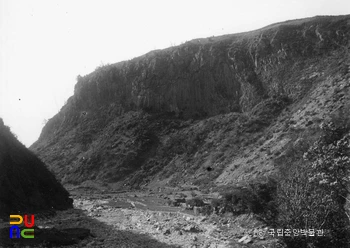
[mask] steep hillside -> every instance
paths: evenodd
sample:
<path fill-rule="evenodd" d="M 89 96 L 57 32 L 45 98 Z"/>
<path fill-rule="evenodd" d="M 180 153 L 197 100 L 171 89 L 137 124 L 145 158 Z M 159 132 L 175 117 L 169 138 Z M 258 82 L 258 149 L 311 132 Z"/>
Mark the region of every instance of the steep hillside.
<path fill-rule="evenodd" d="M 256 31 L 189 41 L 179 46 L 155 51 L 134 59 L 98 68 L 90 74 L 82 77 L 78 76 L 74 94 L 56 116 L 50 119 L 43 129 L 39 140 L 30 147 L 43 159 L 63 182 L 77 184 L 89 180 L 134 186 L 183 186 L 189 183 L 209 188 L 267 175 L 275 171 L 274 160 L 284 152 L 284 147 L 294 141 L 298 130 L 315 127 L 338 109 L 350 102 L 349 85 L 350 16 L 317 17 L 274 24 Z"/>
<path fill-rule="evenodd" d="M 31 152 L 15 138 L 8 127 L 4 125 L 2 119 L 0 119 L 0 217 L 6 217 L 17 212 L 33 213 L 41 211 L 56 209 L 66 209 L 72 206 L 72 201 L 69 197 L 68 193 L 48 170 L 42 161 L 41 161 Z"/>

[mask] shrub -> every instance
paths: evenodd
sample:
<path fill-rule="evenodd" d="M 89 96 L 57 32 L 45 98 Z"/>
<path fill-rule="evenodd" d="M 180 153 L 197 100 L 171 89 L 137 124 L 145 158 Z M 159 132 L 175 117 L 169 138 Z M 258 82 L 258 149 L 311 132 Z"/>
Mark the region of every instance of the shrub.
<path fill-rule="evenodd" d="M 204 205 L 200 211 L 201 214 L 206 215 L 210 215 L 212 214 L 214 209 L 213 209 L 211 205 L 205 205 L 205 207 Z"/>
<path fill-rule="evenodd" d="M 248 202 L 250 201 L 249 196 L 247 189 L 241 187 L 237 187 L 227 192 L 222 195 L 223 197 L 223 212 L 231 212 L 234 214 L 242 214 L 248 212 Z"/>
<path fill-rule="evenodd" d="M 186 204 L 190 206 L 191 208 L 195 206 L 198 207 L 204 206 L 205 205 L 203 201 L 203 200 L 198 197 L 194 198 L 193 198 L 186 201 Z"/>
<path fill-rule="evenodd" d="M 278 213 L 277 224 L 280 228 L 301 229 L 325 229 L 329 231 L 328 236 L 316 239 L 303 237 L 283 237 L 288 247 L 298 247 L 307 245 L 313 247 L 347 247 L 349 244 L 347 238 L 350 235 L 349 230 L 349 219 L 344 208 L 346 194 L 348 194 L 347 186 L 349 185 L 350 163 L 350 149 L 348 129 L 343 125 L 337 126 L 332 122 L 321 124 L 322 134 L 315 142 L 302 146 L 297 145 L 290 147 L 284 158 L 284 163 L 281 167 L 280 172 L 280 179 L 277 189 L 278 197 L 277 195 Z"/>
<path fill-rule="evenodd" d="M 246 213 L 254 213 L 263 220 L 270 223 L 273 221 L 276 212 L 274 203 L 274 199 L 276 188 L 276 182 L 273 178 L 268 178 L 264 181 L 258 179 L 245 184 L 228 189 L 221 193 L 223 199 L 214 201 L 211 205 L 215 208 L 220 208 L 222 213 L 226 212 L 230 212 L 236 215 Z"/>
<path fill-rule="evenodd" d="M 213 208 L 217 208 L 221 206 L 222 204 L 222 200 L 220 199 L 213 198 L 215 199 L 212 199 L 210 204 L 212 207 Z"/>
<path fill-rule="evenodd" d="M 249 191 L 252 196 L 253 201 L 250 202 L 249 208 L 252 213 L 256 214 L 260 219 L 269 224 L 274 224 L 274 220 L 277 212 L 275 203 L 276 191 L 276 187 L 277 183 L 275 178 L 271 177 L 268 177 L 264 180 L 258 180 L 250 182 L 248 186 Z"/>

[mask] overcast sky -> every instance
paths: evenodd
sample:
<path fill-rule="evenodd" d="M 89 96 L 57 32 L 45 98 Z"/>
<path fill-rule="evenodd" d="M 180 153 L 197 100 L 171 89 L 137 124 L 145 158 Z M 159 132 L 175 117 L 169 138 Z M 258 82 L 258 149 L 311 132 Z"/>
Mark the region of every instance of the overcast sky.
<path fill-rule="evenodd" d="M 26 146 L 30 146 L 39 136 L 45 119 L 49 119 L 58 112 L 73 91 L 77 75 L 88 74 L 101 64 L 113 63 L 139 56 L 151 50 L 165 48 L 192 39 L 253 30 L 276 22 L 319 15 L 342 15 L 350 13 L 350 0 L 266 0 L 194 1 L 158 1 L 146 0 L 137 1 L 123 0 L 106 1 L 50 0 L 0 0 L 0 116 L 11 129 Z"/>

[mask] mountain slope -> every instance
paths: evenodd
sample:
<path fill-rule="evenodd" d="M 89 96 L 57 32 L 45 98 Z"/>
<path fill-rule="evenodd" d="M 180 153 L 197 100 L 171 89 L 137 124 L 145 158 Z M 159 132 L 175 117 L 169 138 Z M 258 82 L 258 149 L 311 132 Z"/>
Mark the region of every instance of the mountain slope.
<path fill-rule="evenodd" d="M 22 212 L 29 213 L 34 213 L 38 211 L 57 209 L 66 209 L 72 206 L 72 201 L 69 197 L 68 193 L 48 170 L 42 161 L 41 161 L 31 152 L 15 138 L 8 127 L 4 125 L 2 119 L 0 119 L 0 207 L 0 217 L 7 217 L 11 214 Z"/>
<path fill-rule="evenodd" d="M 81 183 L 87 180 L 125 184 L 133 186 L 182 185 L 189 183 L 209 187 L 267 175 L 274 172 L 274 160 L 293 139 L 296 130 L 315 127 L 339 107 L 344 106 L 349 102 L 349 64 L 350 16 L 318 17 L 279 23 L 251 32 L 194 40 L 179 46 L 151 52 L 135 59 L 101 67 L 88 75 L 78 78 L 74 94 L 56 116 L 50 119 L 43 129 L 40 138 L 31 147 L 50 167 L 64 183 Z"/>

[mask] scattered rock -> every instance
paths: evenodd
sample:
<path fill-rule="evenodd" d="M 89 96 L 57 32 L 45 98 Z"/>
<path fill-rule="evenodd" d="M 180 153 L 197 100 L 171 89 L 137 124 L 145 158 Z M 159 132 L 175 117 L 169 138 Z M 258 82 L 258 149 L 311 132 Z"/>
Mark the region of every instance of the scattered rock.
<path fill-rule="evenodd" d="M 200 222 L 204 222 L 208 220 L 208 218 L 206 217 L 204 217 L 200 219 Z"/>
<path fill-rule="evenodd" d="M 252 239 L 250 235 L 246 235 L 244 236 L 240 239 L 237 241 L 240 243 L 247 244 L 253 241 L 252 240 Z"/>
<path fill-rule="evenodd" d="M 201 232 L 203 231 L 196 226 L 194 225 L 188 225 L 190 226 L 186 226 L 182 229 L 185 231 L 188 232 L 192 232 L 196 233 Z"/>
<path fill-rule="evenodd" d="M 190 221 L 194 218 L 191 217 L 186 217 L 186 221 Z"/>
<path fill-rule="evenodd" d="M 85 246 L 88 247 L 95 247 L 96 243 L 97 242 L 93 241 L 89 243 Z"/>

